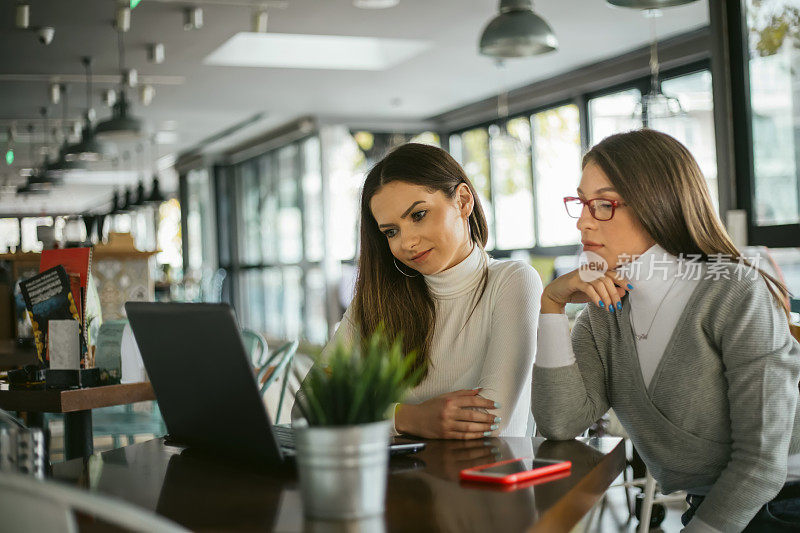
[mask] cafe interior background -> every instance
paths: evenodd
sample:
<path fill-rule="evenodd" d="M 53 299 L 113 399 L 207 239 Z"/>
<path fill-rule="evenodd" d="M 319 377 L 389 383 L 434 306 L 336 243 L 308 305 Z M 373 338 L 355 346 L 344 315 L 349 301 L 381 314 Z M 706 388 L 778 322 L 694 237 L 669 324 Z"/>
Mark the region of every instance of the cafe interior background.
<path fill-rule="evenodd" d="M 609 134 L 645 126 L 667 132 L 686 144 L 699 162 L 718 212 L 737 244 L 765 258 L 796 296 L 800 289 L 800 8 L 789 0 L 695 1 L 659 10 L 640 9 L 648 2 L 591 0 L 536 0 L 532 10 L 545 21 L 542 50 L 521 51 L 522 57 L 493 57 L 490 41 L 478 46 L 484 29 L 503 3 L 492 0 L 130 0 L 32 0 L 0 4 L 0 249 L 2 264 L 0 334 L 6 342 L 31 333 L 25 317 L 17 317 L 11 304 L 24 260 L 50 246 L 96 245 L 95 270 L 104 317 L 121 319 L 124 299 L 231 303 L 242 325 L 274 343 L 297 339 L 306 353 L 325 343 L 351 299 L 357 253 L 358 192 L 367 170 L 392 148 L 407 141 L 432 144 L 448 150 L 464 167 L 488 212 L 490 255 L 529 261 L 546 281 L 575 267 L 580 236 L 560 201 L 578 186 L 581 153 Z M 144 260 L 142 272 L 119 258 Z"/>

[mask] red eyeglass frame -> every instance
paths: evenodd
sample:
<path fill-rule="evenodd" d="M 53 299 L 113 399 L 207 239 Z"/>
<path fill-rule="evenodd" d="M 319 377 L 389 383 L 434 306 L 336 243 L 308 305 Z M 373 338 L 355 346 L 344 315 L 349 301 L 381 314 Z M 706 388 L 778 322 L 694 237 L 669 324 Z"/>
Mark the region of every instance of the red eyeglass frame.
<path fill-rule="evenodd" d="M 572 218 L 580 218 L 580 215 L 575 217 L 570 214 L 567 203 L 573 201 L 578 201 L 589 208 L 590 213 L 595 220 L 602 221 L 608 221 L 614 218 L 617 207 L 622 207 L 628 205 L 623 202 L 616 200 L 600 197 L 584 200 L 578 197 L 564 197 L 563 202 L 568 215 Z M 612 209 L 611 216 L 607 219 L 599 219 L 595 214 L 595 210 L 591 203 L 596 200 L 602 200 L 608 202 L 612 205 Z"/>

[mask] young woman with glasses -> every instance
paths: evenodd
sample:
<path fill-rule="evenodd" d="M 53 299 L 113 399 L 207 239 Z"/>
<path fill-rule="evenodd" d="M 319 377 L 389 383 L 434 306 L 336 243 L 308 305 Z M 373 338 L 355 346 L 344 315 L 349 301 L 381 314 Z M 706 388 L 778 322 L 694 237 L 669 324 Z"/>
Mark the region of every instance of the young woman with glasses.
<path fill-rule="evenodd" d="M 401 334 L 405 350 L 417 350 L 415 367 L 424 369 L 424 377 L 402 403 L 393 408 L 395 431 L 428 438 L 471 439 L 500 435 L 523 436 L 530 433 L 530 385 L 542 284 L 534 268 L 519 261 L 496 261 L 486 255 L 487 223 L 478 196 L 462 168 L 446 151 L 430 146 L 410 143 L 393 150 L 367 174 L 361 197 L 360 247 L 354 299 L 326 350 L 339 342 L 352 343 L 356 338 L 369 336 L 381 322 L 391 338 Z"/>
<path fill-rule="evenodd" d="M 534 367 L 533 410 L 538 429 L 548 438 L 570 439 L 580 434 L 612 407 L 650 471 L 665 492 L 687 490 L 690 507 L 683 517 L 684 531 L 799 531 L 800 525 L 800 413 L 798 409 L 798 381 L 800 377 L 800 347 L 789 331 L 786 287 L 742 257 L 723 228 L 715 212 L 701 170 L 687 149 L 672 137 L 649 129 L 609 136 L 585 154 L 578 196 L 564 199 L 568 212 L 574 217 L 591 264 L 605 264 L 605 269 L 583 268 L 557 278 L 543 290 L 537 359 Z M 571 331 L 563 308 L 570 302 L 588 302 Z"/>

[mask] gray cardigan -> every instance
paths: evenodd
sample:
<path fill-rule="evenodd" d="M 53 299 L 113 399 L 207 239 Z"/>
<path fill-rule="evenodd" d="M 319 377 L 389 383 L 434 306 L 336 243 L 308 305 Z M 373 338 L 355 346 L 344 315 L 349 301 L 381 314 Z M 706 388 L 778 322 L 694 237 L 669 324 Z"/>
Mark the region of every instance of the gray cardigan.
<path fill-rule="evenodd" d="M 754 280 L 752 273 L 737 264 L 725 264 L 722 269 L 729 279 L 704 279 L 698 284 L 677 324 L 649 386 L 645 387 L 630 323 L 630 303 L 623 297 L 623 311 L 613 314 L 591 305 L 578 318 L 571 334 L 576 363 L 558 368 L 533 368 L 533 414 L 540 432 L 549 439 L 573 439 L 612 407 L 649 469 L 666 493 L 712 486 L 696 516 L 721 531 L 741 531 L 761 507 L 775 496 L 786 480 L 788 455 L 800 452 L 800 410 L 798 406 L 798 382 L 800 378 L 800 345 L 791 337 L 785 316 L 777 306 L 761 276 Z"/>

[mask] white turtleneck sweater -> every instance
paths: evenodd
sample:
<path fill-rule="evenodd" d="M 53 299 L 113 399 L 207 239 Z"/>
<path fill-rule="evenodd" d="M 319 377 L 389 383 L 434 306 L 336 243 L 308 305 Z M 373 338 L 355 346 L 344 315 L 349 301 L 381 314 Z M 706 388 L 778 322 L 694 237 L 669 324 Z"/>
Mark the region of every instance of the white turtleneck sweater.
<path fill-rule="evenodd" d="M 476 245 L 471 254 L 460 263 L 438 274 L 424 277 L 435 304 L 435 328 L 430 352 L 429 369 L 426 378 L 406 395 L 403 403 L 416 404 L 456 390 L 482 388 L 480 395 L 501 405 L 493 413 L 502 418 L 493 436 L 525 436 L 531 434 L 530 418 L 531 374 L 535 351 L 542 285 L 539 275 L 531 266 L 519 261 L 500 261 L 490 258 Z M 352 343 L 358 334 L 350 307 L 345 313 L 338 329 L 323 351 L 322 358 L 338 342 Z M 488 281 L 485 292 L 475 308 L 475 298 L 480 290 L 483 273 L 488 266 Z M 474 306 L 475 311 L 464 326 Z"/>

